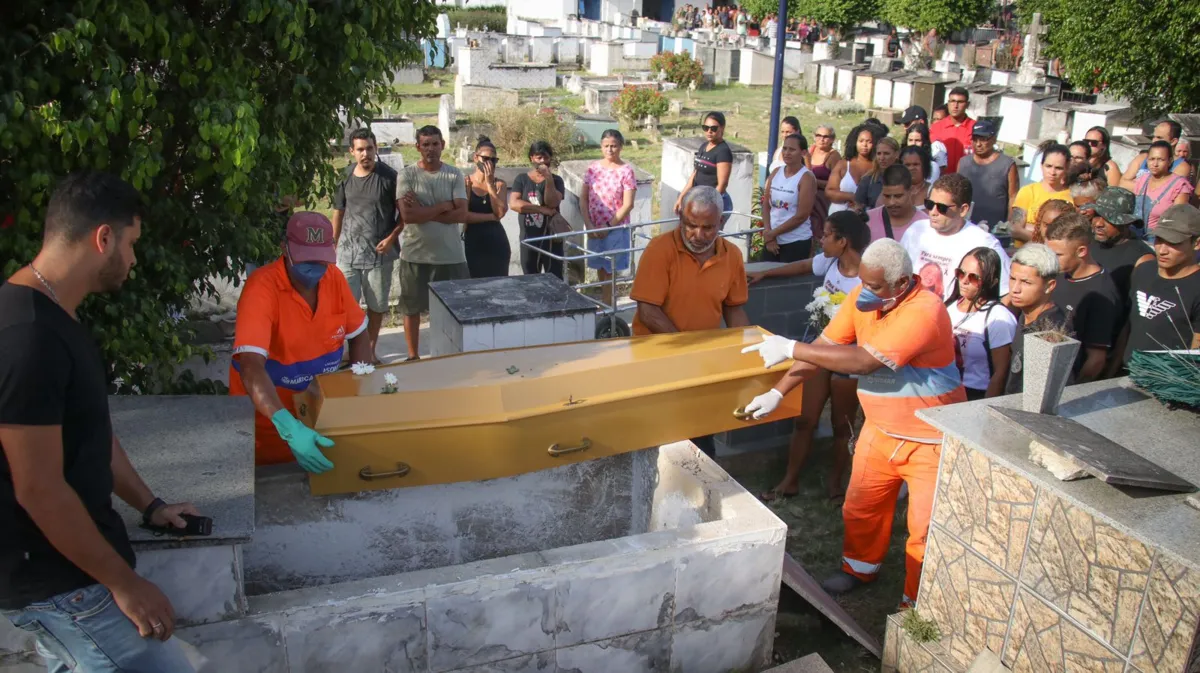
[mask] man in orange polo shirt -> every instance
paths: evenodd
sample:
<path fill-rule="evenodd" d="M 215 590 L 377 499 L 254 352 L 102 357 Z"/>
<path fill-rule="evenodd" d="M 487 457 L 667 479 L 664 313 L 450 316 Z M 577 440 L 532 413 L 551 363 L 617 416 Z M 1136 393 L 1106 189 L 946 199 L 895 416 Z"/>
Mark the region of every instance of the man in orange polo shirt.
<path fill-rule="evenodd" d="M 316 375 L 337 371 L 346 339 L 350 340 L 350 362 L 372 362 L 373 354 L 367 330 L 368 321 L 337 266 L 332 224 L 325 216 L 314 212 L 299 212 L 289 218 L 281 258 L 251 273 L 245 284 L 238 304 L 233 357 L 230 373 L 230 394 L 249 395 L 255 407 L 255 452 L 257 465 L 287 462 L 294 458 L 307 472 L 322 473 L 333 467 L 320 450 L 334 444 L 295 418 L 294 394 L 305 390 Z"/>
<path fill-rule="evenodd" d="M 922 288 L 905 248 L 892 239 L 881 239 L 871 244 L 863 254 L 859 271 L 861 285 L 850 293 L 843 306 L 823 332 L 818 343 L 804 344 L 774 335 L 742 352 L 758 351 L 768 368 L 791 358 L 797 362 L 773 389 L 755 398 L 744 408 L 760 419 L 775 410 L 783 396 L 819 368 L 859 375 L 858 394 L 865 418 L 853 458 L 852 474 L 843 509 L 845 529 L 842 571 L 821 583 L 825 590 L 836 596 L 875 579 L 888 548 L 895 506 L 901 482 L 909 485 L 908 528 L 905 589 L 900 607 L 910 607 L 916 601 L 937 475 L 942 433 L 914 415 L 917 410 L 966 401 L 956 362 L 953 329 L 940 297 Z"/>
<path fill-rule="evenodd" d="M 727 327 L 743 327 L 750 323 L 743 307 L 748 299 L 748 285 L 741 252 L 721 237 L 723 203 L 721 194 L 714 187 L 694 187 L 684 195 L 681 205 L 679 227 L 659 235 L 648 244 L 640 260 L 631 295 L 638 305 L 633 324 L 633 335 L 639 335 L 718 329 L 723 321 Z M 692 440 L 702 451 L 712 458 L 715 448 L 711 436 Z"/>
<path fill-rule="evenodd" d="M 933 123 L 930 128 L 930 140 L 942 142 L 946 146 L 947 164 L 942 175 L 956 172 L 959 162 L 963 156 L 972 152 L 972 134 L 976 122 L 966 112 L 969 100 L 969 92 L 963 87 L 954 87 L 948 95 L 946 105 L 949 115 Z"/>

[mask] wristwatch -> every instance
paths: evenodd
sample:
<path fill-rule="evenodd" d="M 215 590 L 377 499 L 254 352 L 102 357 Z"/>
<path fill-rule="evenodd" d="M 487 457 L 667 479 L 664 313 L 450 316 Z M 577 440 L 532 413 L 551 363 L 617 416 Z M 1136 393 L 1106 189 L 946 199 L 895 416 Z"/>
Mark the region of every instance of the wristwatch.
<path fill-rule="evenodd" d="M 167 503 L 160 498 L 156 497 L 145 509 L 143 512 L 143 523 L 150 524 L 152 516 L 158 510 L 166 506 Z"/>

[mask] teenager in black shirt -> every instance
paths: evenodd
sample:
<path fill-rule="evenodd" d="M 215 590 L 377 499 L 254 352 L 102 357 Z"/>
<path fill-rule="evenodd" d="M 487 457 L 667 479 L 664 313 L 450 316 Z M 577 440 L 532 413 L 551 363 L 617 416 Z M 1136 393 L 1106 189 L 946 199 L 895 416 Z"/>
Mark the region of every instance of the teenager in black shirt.
<path fill-rule="evenodd" d="M 724 132 L 726 124 L 725 116 L 719 112 L 710 112 L 703 121 L 702 128 L 707 142 L 701 145 L 694 158 L 694 170 L 686 186 L 680 193 L 674 206 L 674 214 L 680 214 L 683 197 L 693 186 L 707 186 L 716 188 L 722 195 L 724 212 L 732 211 L 732 201 L 726 191 L 731 174 L 733 158 L 732 150 L 724 140 Z"/>
<path fill-rule="evenodd" d="M 134 572 L 134 556 L 124 525 L 110 501 L 114 492 L 154 524 L 184 526 L 180 513 L 198 513 L 190 504 L 168 505 L 157 499 L 135 471 L 112 432 L 107 393 L 106 366 L 86 327 L 77 322 L 76 309 L 90 293 L 118 291 L 135 261 L 133 247 L 141 232 L 139 195 L 130 185 L 111 175 L 85 172 L 72 175 L 61 183 L 48 204 L 42 249 L 31 264 L 18 270 L 0 290 L 0 480 L 0 609 L 16 626 L 34 634 L 48 654 L 46 665 L 51 670 L 123 670 L 176 672 L 192 670 L 180 648 L 169 640 L 175 627 L 171 603 L 157 587 Z"/>
<path fill-rule="evenodd" d="M 1027 243 L 1014 254 L 1010 267 L 1009 300 L 1017 313 L 1018 327 L 1011 346 L 1010 374 L 1006 390 L 1007 394 L 1023 393 L 1023 348 L 1025 335 L 1049 331 L 1061 331 L 1073 337 L 1065 312 L 1055 304 L 1052 298 L 1060 271 L 1057 258 L 1053 251 L 1043 244 Z"/>
<path fill-rule="evenodd" d="M 1102 373 L 1117 335 L 1123 302 L 1109 273 L 1089 257 L 1089 245 L 1093 240 L 1091 224 L 1087 216 L 1079 213 L 1071 213 L 1058 217 L 1046 230 L 1046 244 L 1057 256 L 1062 274 L 1059 278 L 1051 295 L 1052 301 L 1068 315 L 1081 345 L 1073 370 L 1075 383 L 1095 381 Z"/>
<path fill-rule="evenodd" d="M 1126 362 L 1135 350 L 1191 349 L 1200 348 L 1200 266 L 1197 262 L 1197 251 L 1200 247 L 1200 211 L 1190 205 L 1176 204 L 1163 213 L 1155 230 L 1156 264 L 1145 264 L 1136 268 L 1132 277 L 1131 300 L 1132 305 L 1127 330 Z"/>

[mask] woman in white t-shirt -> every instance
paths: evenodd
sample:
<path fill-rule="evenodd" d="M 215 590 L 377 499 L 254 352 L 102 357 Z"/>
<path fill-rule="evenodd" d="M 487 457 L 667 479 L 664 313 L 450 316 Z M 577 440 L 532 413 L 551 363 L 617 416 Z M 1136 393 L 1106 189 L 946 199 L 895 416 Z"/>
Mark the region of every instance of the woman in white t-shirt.
<path fill-rule="evenodd" d="M 966 254 L 960 262 L 956 270 L 955 286 L 946 304 L 954 331 L 956 358 L 969 401 L 1004 395 L 1008 376 L 1012 342 L 1017 329 L 1017 321 L 1011 312 L 1000 303 L 1000 276 L 1002 265 L 998 253 L 989 247 L 977 247 Z"/>
<path fill-rule="evenodd" d="M 805 379 L 802 396 L 802 414 L 797 419 L 790 443 L 788 463 L 785 475 L 778 485 L 760 496 L 765 502 L 798 494 L 801 471 L 806 461 L 821 414 L 827 401 L 831 401 L 831 419 L 834 437 L 834 459 L 826 485 L 830 500 L 835 503 L 844 498 L 846 480 L 850 464 L 849 444 L 858 407 L 857 380 L 846 375 L 822 370 Z M 751 284 L 766 278 L 819 274 L 823 276 L 823 288 L 831 293 L 848 293 L 860 284 L 858 273 L 862 253 L 870 242 L 870 230 L 857 213 L 843 211 L 829 216 L 821 242 L 822 252 L 811 259 L 799 261 L 748 276 Z"/>
<path fill-rule="evenodd" d="M 767 201 L 763 210 L 762 235 L 764 245 L 763 260 L 788 263 L 808 259 L 811 255 L 813 234 L 810 219 L 816 195 L 816 177 L 803 165 L 807 144 L 802 135 L 792 134 L 785 138 L 781 147 L 784 165 L 774 170 L 766 181 L 764 192 Z"/>

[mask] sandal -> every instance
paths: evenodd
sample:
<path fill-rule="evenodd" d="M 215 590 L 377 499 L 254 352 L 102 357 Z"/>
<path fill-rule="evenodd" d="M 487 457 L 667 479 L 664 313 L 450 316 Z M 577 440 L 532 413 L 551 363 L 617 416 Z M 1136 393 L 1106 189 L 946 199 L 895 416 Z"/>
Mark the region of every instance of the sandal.
<path fill-rule="evenodd" d="M 790 498 L 800 495 L 798 491 L 788 493 L 776 489 L 772 489 L 760 494 L 759 497 L 762 502 L 767 503 Z"/>

